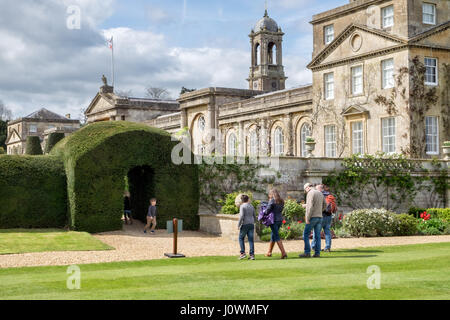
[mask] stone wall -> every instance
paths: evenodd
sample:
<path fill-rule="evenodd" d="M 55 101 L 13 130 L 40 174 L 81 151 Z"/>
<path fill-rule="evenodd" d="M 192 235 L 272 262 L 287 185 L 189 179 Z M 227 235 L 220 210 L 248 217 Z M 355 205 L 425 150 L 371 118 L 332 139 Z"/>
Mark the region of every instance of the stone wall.
<path fill-rule="evenodd" d="M 200 229 L 198 230 L 211 234 L 223 237 L 228 238 L 234 241 L 239 241 L 239 231 L 237 227 L 238 225 L 239 216 L 237 215 L 214 214 L 208 213 L 199 213 L 200 219 Z M 259 241 L 259 237 L 255 231 L 255 241 Z"/>
<path fill-rule="evenodd" d="M 281 157 L 279 158 L 260 158 L 261 163 L 268 165 L 272 169 L 265 169 L 259 173 L 262 176 L 271 176 L 275 178 L 275 183 L 266 186 L 267 193 L 273 187 L 277 188 L 281 193 L 283 197 L 291 197 L 298 200 L 304 200 L 305 196 L 303 189 L 304 184 L 308 182 L 316 184 L 322 183 L 323 179 L 331 173 L 335 169 L 342 168 L 343 159 L 321 158 L 313 158 Z M 429 207 L 430 198 L 431 194 L 428 192 L 424 192 L 417 195 L 414 202 L 418 207 Z M 413 160 L 419 163 L 432 174 L 434 169 L 431 160 Z M 267 194 L 255 194 L 255 198 L 259 200 L 267 200 Z M 445 207 L 450 207 L 450 189 L 448 189 L 446 199 Z M 440 160 L 441 164 L 445 167 L 450 168 L 450 161 Z M 348 212 L 352 210 L 351 208 L 341 207 L 343 212 Z M 442 202 L 441 206 L 445 206 Z"/>

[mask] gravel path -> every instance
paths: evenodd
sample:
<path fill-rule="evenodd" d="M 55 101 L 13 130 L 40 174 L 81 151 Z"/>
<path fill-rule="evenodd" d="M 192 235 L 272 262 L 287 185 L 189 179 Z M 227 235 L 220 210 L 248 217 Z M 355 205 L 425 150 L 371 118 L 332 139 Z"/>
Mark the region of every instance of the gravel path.
<path fill-rule="evenodd" d="M 142 232 L 143 226 L 140 222 L 136 222 L 132 225 L 126 225 L 122 231 L 109 232 L 93 235 L 98 239 L 115 248 L 115 250 L 101 251 L 48 252 L 4 255 L 0 255 L 0 268 L 38 266 L 68 265 L 122 261 L 132 261 L 156 259 L 164 258 L 164 253 L 172 252 L 172 235 L 167 234 L 165 230 L 157 230 L 154 235 L 146 235 Z M 179 234 L 178 245 L 178 251 L 189 257 L 200 256 L 230 256 L 239 254 L 239 242 L 198 232 L 187 231 Z M 450 235 L 442 236 L 423 236 L 401 237 L 334 239 L 332 249 L 346 249 L 366 247 L 414 244 L 425 243 L 450 242 Z M 292 240 L 283 242 L 287 252 L 299 252 L 303 250 L 303 240 Z M 257 254 L 266 253 L 268 243 L 257 242 L 254 247 Z M 280 252 L 275 248 L 274 253 Z M 249 245 L 246 243 L 247 251 Z"/>

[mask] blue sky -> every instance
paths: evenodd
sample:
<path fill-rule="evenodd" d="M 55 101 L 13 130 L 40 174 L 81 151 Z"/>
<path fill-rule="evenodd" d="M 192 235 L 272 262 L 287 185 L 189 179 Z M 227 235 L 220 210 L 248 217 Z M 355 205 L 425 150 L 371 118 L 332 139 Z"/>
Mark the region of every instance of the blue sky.
<path fill-rule="evenodd" d="M 26 115 L 44 107 L 61 114 L 71 113 L 77 119 L 80 115 L 80 110 L 87 107 L 101 85 L 101 77 L 103 73 L 110 79 L 110 52 L 105 43 L 105 38 L 114 36 L 116 43 L 116 91 L 131 91 L 133 96 L 142 97 L 147 86 L 155 86 L 167 88 L 173 98 L 177 98 L 181 87 L 196 88 L 215 86 L 246 88 L 250 62 L 250 45 L 248 35 L 251 29 L 264 14 L 265 0 L 36 0 L 30 1 L 0 0 L 0 61 L 0 98 L 12 111 L 15 118 Z M 285 34 L 283 45 L 283 60 L 287 77 L 287 87 L 294 87 L 311 82 L 311 73 L 305 68 L 311 58 L 312 46 L 312 28 L 309 22 L 314 14 L 347 4 L 349 0 L 268 0 L 268 14 L 278 22 Z M 67 9 L 72 4 L 80 8 L 81 30 L 70 30 L 65 26 L 68 16 Z"/>

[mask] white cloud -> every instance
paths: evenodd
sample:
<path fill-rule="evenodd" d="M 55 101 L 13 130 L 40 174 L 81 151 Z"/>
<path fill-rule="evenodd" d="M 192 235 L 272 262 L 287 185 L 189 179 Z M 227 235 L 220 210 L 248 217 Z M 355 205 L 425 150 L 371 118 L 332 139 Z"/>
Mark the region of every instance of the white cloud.
<path fill-rule="evenodd" d="M 42 107 L 47 108 L 61 114 L 71 113 L 73 117 L 79 117 L 81 108 L 87 106 L 102 84 L 101 77 L 104 73 L 110 80 L 110 65 L 111 53 L 104 40 L 113 34 L 115 41 L 116 75 L 116 90 L 132 90 L 134 96 L 143 96 L 146 86 L 160 86 L 168 89 L 173 98 L 177 97 L 182 86 L 192 88 L 215 86 L 246 88 L 250 62 L 250 50 L 241 50 L 228 47 L 220 48 L 220 42 L 197 48 L 189 48 L 170 45 L 165 35 L 149 30 L 137 30 L 127 27 L 102 30 L 97 26 L 111 14 L 114 6 L 114 0 L 36 0 L 32 2 L 9 0 L 2 0 L 2 9 L 0 15 L 0 97 L 13 111 L 15 116 L 24 116 Z M 305 67 L 308 62 L 300 57 L 287 55 L 284 59 L 289 87 L 310 82 L 310 74 Z M 80 6 L 82 14 L 82 30 L 70 30 L 66 28 L 66 8 L 67 4 L 75 4 Z M 153 11 L 153 19 L 165 19 L 165 11 Z"/>

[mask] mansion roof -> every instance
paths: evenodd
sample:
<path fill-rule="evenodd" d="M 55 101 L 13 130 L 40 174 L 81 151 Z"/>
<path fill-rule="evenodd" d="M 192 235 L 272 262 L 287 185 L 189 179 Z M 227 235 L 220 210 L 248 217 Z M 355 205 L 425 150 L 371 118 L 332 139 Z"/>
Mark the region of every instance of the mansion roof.
<path fill-rule="evenodd" d="M 10 122 L 9 125 L 24 121 L 43 122 L 50 122 L 71 123 L 75 123 L 80 121 L 75 119 L 70 119 L 55 113 L 45 108 L 41 108 L 41 109 L 30 114 L 26 116 L 15 120 Z"/>

